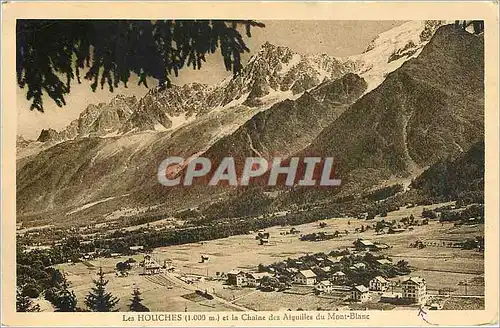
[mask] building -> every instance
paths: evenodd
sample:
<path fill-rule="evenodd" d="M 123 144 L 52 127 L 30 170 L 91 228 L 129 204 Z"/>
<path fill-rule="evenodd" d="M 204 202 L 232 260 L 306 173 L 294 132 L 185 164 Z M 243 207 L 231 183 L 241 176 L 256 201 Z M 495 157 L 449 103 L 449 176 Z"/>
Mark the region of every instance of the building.
<path fill-rule="evenodd" d="M 418 277 L 409 277 L 401 283 L 402 289 L 402 297 L 406 300 L 411 303 L 425 304 L 427 292 L 426 289 L 426 282 L 424 278 Z"/>
<path fill-rule="evenodd" d="M 294 283 L 305 285 L 314 285 L 316 281 L 316 274 L 311 270 L 300 270 L 293 278 Z"/>
<path fill-rule="evenodd" d="M 384 292 L 386 293 L 382 293 L 382 294 L 379 301 L 383 303 L 401 304 L 403 300 L 402 295 L 402 293 L 396 293 Z"/>
<path fill-rule="evenodd" d="M 131 246 L 130 245 L 129 250 L 134 251 L 144 250 L 144 246 L 140 245 L 136 246 Z"/>
<path fill-rule="evenodd" d="M 390 284 L 390 282 L 381 276 L 377 276 L 369 281 L 369 289 L 373 291 L 385 291 L 389 288 Z"/>
<path fill-rule="evenodd" d="M 325 280 L 318 282 L 314 287 L 315 291 L 319 292 L 320 293 L 331 293 L 333 290 L 333 285 L 330 281 L 326 280 Z"/>
<path fill-rule="evenodd" d="M 388 230 L 388 234 L 392 234 L 401 233 L 406 231 L 406 229 L 402 228 L 391 228 Z"/>
<path fill-rule="evenodd" d="M 392 262 L 390 260 L 386 259 L 380 259 L 376 261 L 379 265 L 392 265 Z"/>
<path fill-rule="evenodd" d="M 358 285 L 353 288 L 351 292 L 351 300 L 363 303 L 369 301 L 371 296 L 369 289 L 363 285 Z"/>
<path fill-rule="evenodd" d="M 161 268 L 159 264 L 151 257 L 152 256 L 148 254 L 144 256 L 144 272 L 142 272 L 146 275 L 149 275 L 156 274 L 161 272 Z"/>
<path fill-rule="evenodd" d="M 96 255 L 97 255 L 95 251 L 93 252 L 89 252 L 84 254 L 83 257 L 84 260 L 91 260 L 95 259 Z"/>
<path fill-rule="evenodd" d="M 366 266 L 363 262 L 358 262 L 360 263 L 357 263 L 350 267 L 351 270 L 363 270 L 367 267 Z"/>
<path fill-rule="evenodd" d="M 376 250 L 385 250 L 389 248 L 390 248 L 389 245 L 381 243 L 377 243 L 379 244 L 375 244 Z"/>
<path fill-rule="evenodd" d="M 245 272 L 238 270 L 232 270 L 227 273 L 227 278 L 228 284 L 236 286 L 243 286 L 247 285 L 247 278 Z"/>
<path fill-rule="evenodd" d="M 332 275 L 332 279 L 334 283 L 341 284 L 345 282 L 346 278 L 346 277 L 345 273 L 341 271 L 337 271 Z"/>
<path fill-rule="evenodd" d="M 320 269 L 322 273 L 322 274 L 326 275 L 330 273 L 331 271 L 331 267 L 329 266 L 323 266 L 325 267 L 321 267 Z"/>
<path fill-rule="evenodd" d="M 344 256 L 328 256 L 325 260 L 325 265 L 332 265 L 340 263 Z"/>
<path fill-rule="evenodd" d="M 359 239 L 354 242 L 355 249 L 359 251 L 366 250 L 377 250 L 377 249 L 376 245 L 372 242 L 368 240 Z"/>
<path fill-rule="evenodd" d="M 261 280 L 265 277 L 271 277 L 271 274 L 270 274 L 266 272 L 260 272 L 258 273 L 247 273 L 246 276 L 246 285 L 252 287 L 256 287 L 260 285 Z"/>

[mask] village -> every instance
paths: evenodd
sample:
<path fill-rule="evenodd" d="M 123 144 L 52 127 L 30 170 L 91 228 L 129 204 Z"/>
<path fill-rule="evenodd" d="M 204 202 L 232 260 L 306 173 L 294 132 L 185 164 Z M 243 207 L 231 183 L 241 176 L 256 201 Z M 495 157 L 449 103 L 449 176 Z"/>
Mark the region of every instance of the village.
<path fill-rule="evenodd" d="M 389 310 L 413 308 L 423 308 L 432 310 L 451 309 L 463 307 L 481 308 L 484 303 L 484 280 L 482 270 L 484 244 L 482 223 L 468 218 L 461 223 L 444 221 L 428 213 L 439 212 L 439 208 L 449 208 L 450 204 L 437 204 L 433 206 L 410 206 L 374 219 L 354 217 L 324 219 L 314 222 L 290 226 L 274 226 L 224 238 L 156 248 L 152 249 L 140 244 L 127 247 L 126 251 L 114 252 L 98 250 L 87 252 L 54 267 L 66 275 L 80 301 L 84 298 L 97 271 L 101 268 L 110 281 L 109 288 L 125 302 L 131 289 L 140 287 L 146 305 L 153 311 L 223 311 L 302 310 Z M 46 310 L 50 312 L 50 305 L 46 304 Z M 32 249 L 25 249 L 28 256 Z"/>

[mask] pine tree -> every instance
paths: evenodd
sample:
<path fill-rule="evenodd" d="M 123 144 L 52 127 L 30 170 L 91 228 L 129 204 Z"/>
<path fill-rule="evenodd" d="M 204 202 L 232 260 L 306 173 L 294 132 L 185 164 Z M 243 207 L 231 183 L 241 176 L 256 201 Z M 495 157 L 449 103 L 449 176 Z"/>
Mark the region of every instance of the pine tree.
<path fill-rule="evenodd" d="M 115 311 L 114 308 L 118 303 L 119 299 L 108 292 L 106 292 L 106 286 L 109 281 L 104 278 L 104 274 L 101 267 L 98 273 L 98 278 L 93 280 L 94 285 L 95 285 L 85 298 L 85 304 L 91 311 L 96 312 L 110 312 Z"/>
<path fill-rule="evenodd" d="M 138 287 L 135 287 L 133 291 L 130 305 L 129 306 L 130 311 L 137 312 L 149 312 L 150 310 L 140 302 L 144 299 L 141 298 L 141 293 Z"/>
<path fill-rule="evenodd" d="M 249 50 L 239 29 L 244 27 L 247 37 L 251 36 L 251 27 L 265 27 L 263 23 L 250 20 L 96 20 L 63 20 L 19 19 L 16 25 L 16 61 L 17 81 L 20 88 L 27 87 L 26 98 L 32 101 L 31 109 L 36 109 L 43 112 L 42 95 L 47 95 L 60 107 L 66 104 L 65 96 L 70 93 L 71 82 L 76 79 L 79 84 L 82 77 L 89 80 L 91 89 L 95 91 L 99 85 L 103 88 L 106 84 L 111 92 L 120 85 L 126 86 L 132 74 L 139 76 L 139 83 L 147 87 L 147 77 L 156 79 L 160 88 L 171 86 L 170 76 L 178 74 L 180 70 L 188 66 L 199 70 L 208 55 L 220 51 L 226 69 L 236 74 L 242 69 L 241 56 Z"/>
<path fill-rule="evenodd" d="M 16 311 L 19 312 L 39 312 L 40 308 L 38 304 L 37 305 L 33 305 L 33 303 L 31 299 L 27 296 L 23 295 L 21 290 L 17 288 L 16 295 Z"/>
<path fill-rule="evenodd" d="M 76 312 L 77 310 L 76 303 L 77 305 L 77 299 L 75 293 L 69 289 L 69 284 L 65 276 L 63 276 L 63 280 L 61 286 L 61 288 L 55 301 L 56 312 Z"/>

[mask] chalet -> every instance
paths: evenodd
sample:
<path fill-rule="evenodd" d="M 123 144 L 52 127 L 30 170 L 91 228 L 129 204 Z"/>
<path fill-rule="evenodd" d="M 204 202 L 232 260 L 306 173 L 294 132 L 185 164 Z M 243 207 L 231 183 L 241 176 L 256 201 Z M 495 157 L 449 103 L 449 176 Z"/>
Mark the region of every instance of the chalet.
<path fill-rule="evenodd" d="M 95 259 L 96 255 L 96 252 L 88 252 L 83 255 L 83 259 L 86 260 L 91 260 Z"/>
<path fill-rule="evenodd" d="M 325 275 L 330 273 L 331 271 L 331 267 L 329 266 L 323 266 L 325 267 L 321 267 L 320 269 L 323 275 L 324 273 Z"/>
<path fill-rule="evenodd" d="M 402 294 L 403 293 L 393 293 L 385 292 L 387 293 L 382 293 L 382 294 L 379 301 L 385 303 L 399 304 L 400 303 L 403 301 Z"/>
<path fill-rule="evenodd" d="M 366 212 L 362 213 L 361 213 L 356 217 L 359 219 L 365 220 L 367 219 L 369 214 Z"/>
<path fill-rule="evenodd" d="M 375 244 L 376 251 L 377 250 L 385 250 L 389 248 L 389 245 L 380 243 L 379 243 Z"/>
<path fill-rule="evenodd" d="M 293 278 L 294 283 L 305 285 L 313 285 L 316 281 L 316 274 L 311 270 L 300 270 Z"/>
<path fill-rule="evenodd" d="M 247 278 L 245 272 L 238 270 L 232 270 L 227 273 L 227 278 L 228 284 L 236 286 L 243 286 L 247 284 Z"/>
<path fill-rule="evenodd" d="M 320 256 L 316 256 L 314 258 L 314 262 L 318 265 L 322 265 L 320 264 L 324 263 L 325 260 L 326 259 Z"/>
<path fill-rule="evenodd" d="M 266 272 L 261 272 L 257 273 L 247 273 L 246 276 L 246 285 L 253 287 L 258 287 L 261 281 L 264 277 L 271 277 L 271 274 L 270 274 Z"/>
<path fill-rule="evenodd" d="M 149 263 L 144 266 L 144 274 L 148 275 L 160 273 L 161 269 L 161 268 L 157 263 L 153 262 Z"/>
<path fill-rule="evenodd" d="M 358 285 L 353 288 L 351 292 L 351 300 L 358 302 L 366 302 L 370 300 L 371 295 L 369 289 L 363 285 Z"/>
<path fill-rule="evenodd" d="M 346 279 L 346 277 L 345 273 L 341 271 L 336 271 L 332 276 L 332 280 L 336 283 L 344 283 Z"/>
<path fill-rule="evenodd" d="M 381 276 L 376 276 L 376 277 L 370 280 L 369 283 L 369 289 L 373 291 L 385 291 L 389 288 L 390 284 L 390 282 Z"/>
<path fill-rule="evenodd" d="M 418 277 L 409 277 L 401 283 L 402 289 L 402 297 L 409 302 L 412 303 L 424 304 L 426 300 L 427 291 L 426 290 L 426 282 L 424 278 Z"/>
<path fill-rule="evenodd" d="M 300 271 L 296 268 L 285 268 L 284 270 L 286 274 L 289 274 L 287 275 L 292 276 L 298 273 Z"/>
<path fill-rule="evenodd" d="M 403 228 L 391 228 L 388 230 L 388 234 L 392 234 L 401 233 L 407 230 Z"/>
<path fill-rule="evenodd" d="M 328 256 L 325 260 L 325 264 L 330 265 L 339 264 L 344 257 L 345 256 L 335 256 L 337 257 L 332 256 Z"/>
<path fill-rule="evenodd" d="M 367 267 L 366 266 L 363 262 L 358 262 L 360 263 L 357 263 L 350 267 L 351 270 L 363 270 Z"/>
<path fill-rule="evenodd" d="M 368 240 L 366 240 L 358 239 L 358 240 L 354 242 L 354 247 L 355 245 L 356 250 L 360 251 L 367 250 L 375 250 L 376 248 L 375 244 L 372 242 Z"/>
<path fill-rule="evenodd" d="M 148 254 L 144 256 L 144 272 L 142 272 L 146 275 L 149 275 L 156 274 L 161 272 L 161 268 L 159 264 L 151 257 L 152 256 Z"/>
<path fill-rule="evenodd" d="M 392 265 L 392 262 L 390 260 L 386 259 L 380 259 L 376 261 L 379 265 Z"/>
<path fill-rule="evenodd" d="M 326 280 L 324 280 L 319 282 L 314 286 L 314 290 L 320 293 L 331 293 L 333 290 L 333 285 L 330 281 Z"/>

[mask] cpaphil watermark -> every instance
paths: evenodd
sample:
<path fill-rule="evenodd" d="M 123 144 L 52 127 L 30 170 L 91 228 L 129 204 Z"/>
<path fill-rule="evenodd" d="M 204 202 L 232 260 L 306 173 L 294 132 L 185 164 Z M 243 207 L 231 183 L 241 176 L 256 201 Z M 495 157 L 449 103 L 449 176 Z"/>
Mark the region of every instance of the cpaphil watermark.
<path fill-rule="evenodd" d="M 167 187 L 180 186 L 191 186 L 195 184 L 205 184 L 211 186 L 223 185 L 236 186 L 247 186 L 252 183 L 258 183 L 273 186 L 281 185 L 288 186 L 340 186 L 341 180 L 335 177 L 334 157 L 293 157 L 285 159 L 276 156 L 270 160 L 260 157 L 248 157 L 242 163 L 237 163 L 233 157 L 224 157 L 219 163 L 215 163 L 208 158 L 200 157 L 185 160 L 181 157 L 168 157 L 158 166 L 158 182 Z"/>

